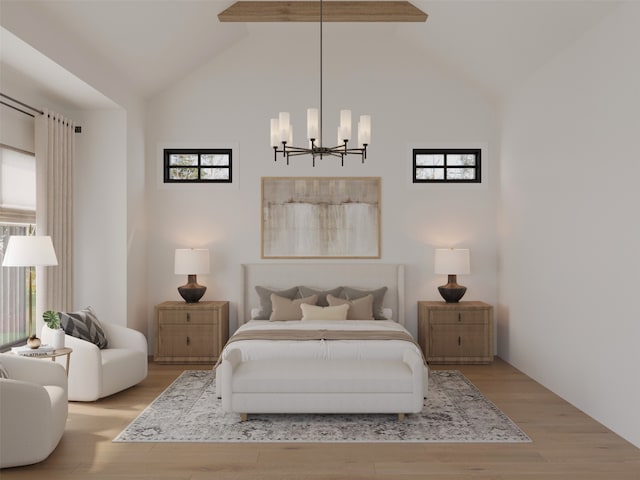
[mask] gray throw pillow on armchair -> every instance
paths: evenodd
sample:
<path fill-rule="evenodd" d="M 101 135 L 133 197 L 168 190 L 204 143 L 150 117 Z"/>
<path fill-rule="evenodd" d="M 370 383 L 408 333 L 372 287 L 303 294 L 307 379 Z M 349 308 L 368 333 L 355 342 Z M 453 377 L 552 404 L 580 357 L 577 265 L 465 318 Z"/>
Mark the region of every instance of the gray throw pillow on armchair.
<path fill-rule="evenodd" d="M 95 313 L 91 307 L 87 308 L 77 312 L 59 312 L 61 325 L 66 334 L 95 344 L 101 349 L 106 348 L 108 344 L 106 336 Z"/>

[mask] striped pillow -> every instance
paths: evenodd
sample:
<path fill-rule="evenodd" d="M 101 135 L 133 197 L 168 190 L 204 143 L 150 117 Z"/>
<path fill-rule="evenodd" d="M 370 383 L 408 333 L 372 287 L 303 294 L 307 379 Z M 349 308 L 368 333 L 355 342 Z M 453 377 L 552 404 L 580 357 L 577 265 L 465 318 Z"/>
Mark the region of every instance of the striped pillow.
<path fill-rule="evenodd" d="M 67 313 L 65 312 L 59 312 L 60 319 L 62 328 L 64 329 L 66 334 L 95 344 L 101 349 L 106 348 L 108 343 L 106 336 L 95 313 L 91 307 L 88 307 L 78 312 Z"/>
<path fill-rule="evenodd" d="M 10 378 L 8 372 L 2 363 L 0 363 L 0 378 Z"/>

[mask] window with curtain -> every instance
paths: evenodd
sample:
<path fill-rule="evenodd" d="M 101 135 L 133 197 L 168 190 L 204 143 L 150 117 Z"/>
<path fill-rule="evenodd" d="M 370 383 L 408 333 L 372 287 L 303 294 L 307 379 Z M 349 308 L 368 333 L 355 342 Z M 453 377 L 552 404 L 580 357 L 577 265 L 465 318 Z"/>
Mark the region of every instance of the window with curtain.
<path fill-rule="evenodd" d="M 26 235 L 31 233 L 35 222 L 36 185 L 35 174 L 35 155 L 0 145 L 0 262 L 4 257 L 4 253 L 9 237 L 13 235 Z M 32 272 L 28 267 L 6 267 L 0 269 L 0 351 L 14 344 L 24 342 L 28 335 L 28 298 L 35 302 L 35 290 L 30 297 L 28 289 L 30 285 L 35 286 L 35 279 L 28 279 Z"/>

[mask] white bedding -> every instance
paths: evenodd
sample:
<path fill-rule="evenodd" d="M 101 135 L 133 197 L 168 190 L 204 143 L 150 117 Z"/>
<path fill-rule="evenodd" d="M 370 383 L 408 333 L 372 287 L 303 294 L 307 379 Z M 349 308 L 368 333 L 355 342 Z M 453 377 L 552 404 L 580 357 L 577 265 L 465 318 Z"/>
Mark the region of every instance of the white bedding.
<path fill-rule="evenodd" d="M 374 264 L 347 263 L 333 264 L 296 262 L 279 264 L 268 263 L 248 264 L 242 266 L 242 280 L 243 301 L 239 306 L 237 333 L 261 329 L 279 331 L 284 329 L 299 330 L 371 330 L 409 333 L 404 327 L 404 265 L 373 263 Z M 305 375 L 320 382 L 342 363 L 346 368 L 355 363 L 366 372 L 365 378 L 378 378 L 390 366 L 409 366 L 405 373 L 415 372 L 415 359 L 423 357 L 420 348 L 413 342 L 399 339 L 379 340 L 370 338 L 365 340 L 257 340 L 252 337 L 230 342 L 223 350 L 216 376 L 217 392 L 222 392 L 220 383 L 224 383 L 229 411 L 250 413 L 255 411 L 274 412 L 320 412 L 324 413 L 383 412 L 413 412 L 417 401 L 421 406 L 420 392 L 415 391 L 413 395 L 394 391 L 393 385 L 376 395 L 360 392 L 357 388 L 339 392 L 319 391 L 313 396 L 299 396 L 295 387 L 276 392 L 268 392 L 257 389 L 255 393 L 233 392 L 234 369 L 242 370 L 243 365 L 248 367 L 237 377 L 247 382 L 246 371 L 270 371 L 267 377 L 286 376 L 295 372 L 298 365 L 303 367 Z M 384 302 L 384 316 L 399 321 L 329 320 L 274 322 L 252 319 L 257 315 L 252 311 L 260 302 L 256 284 L 281 291 L 295 285 L 304 285 L 317 290 L 329 290 L 338 285 L 348 285 L 363 291 L 387 287 Z M 424 364 L 422 384 L 424 396 L 428 387 L 428 368 Z M 412 356 L 414 361 L 413 367 L 405 361 Z M 366 383 L 366 379 L 356 378 L 354 385 L 362 381 Z"/>
<path fill-rule="evenodd" d="M 397 359 L 401 361 L 403 353 L 406 349 L 413 349 L 418 355 L 422 355 L 417 345 L 406 341 L 397 340 L 242 340 L 229 344 L 224 350 L 222 354 L 223 359 L 227 358 L 228 351 L 232 348 L 242 351 L 242 361 L 278 358 L 350 359 Z M 366 330 L 399 331 L 408 332 L 403 326 L 393 321 L 374 320 L 370 321 L 363 320 L 351 321 L 322 320 L 302 321 L 274 322 L 263 320 L 252 320 L 238 328 L 238 332 L 253 330 L 281 330 L 285 329 L 302 330 Z"/>
<path fill-rule="evenodd" d="M 236 349 L 241 351 L 242 361 L 269 359 L 324 359 L 337 360 L 341 359 L 360 360 L 374 359 L 379 360 L 396 359 L 402 363 L 405 350 L 410 349 L 414 351 L 422 358 L 422 353 L 419 347 L 411 342 L 400 340 L 373 340 L 241 340 L 228 344 L 222 352 L 221 359 L 227 359 L 229 351 Z M 237 331 L 290 329 L 295 330 L 380 330 L 409 332 L 401 325 L 391 320 L 346 320 L 342 321 L 328 320 L 295 321 L 273 322 L 266 320 L 252 320 L 240 327 Z M 428 368 L 425 364 L 423 376 L 423 388 L 426 396 L 428 384 Z M 215 375 L 218 383 L 219 375 Z"/>

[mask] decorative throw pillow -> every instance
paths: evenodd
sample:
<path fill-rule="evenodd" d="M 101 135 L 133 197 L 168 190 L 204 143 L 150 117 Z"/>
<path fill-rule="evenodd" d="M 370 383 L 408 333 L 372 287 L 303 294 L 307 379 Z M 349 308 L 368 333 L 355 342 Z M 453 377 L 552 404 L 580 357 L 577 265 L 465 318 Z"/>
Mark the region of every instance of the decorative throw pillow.
<path fill-rule="evenodd" d="M 343 320 L 347 319 L 347 313 L 349 310 L 349 305 L 345 304 L 341 305 L 324 307 L 315 305 L 305 304 L 301 304 L 302 316 L 302 321 L 311 320 Z"/>
<path fill-rule="evenodd" d="M 0 378 L 10 378 L 8 372 L 2 363 L 0 363 Z"/>
<path fill-rule="evenodd" d="M 329 305 L 334 306 L 345 305 L 349 305 L 347 317 L 348 320 L 373 320 L 373 295 L 370 294 L 354 300 L 350 300 L 339 298 L 329 294 L 327 297 Z"/>
<path fill-rule="evenodd" d="M 107 347 L 108 342 L 105 334 L 95 313 L 91 307 L 87 308 L 77 312 L 68 313 L 64 312 L 59 312 L 61 325 L 66 334 L 70 335 L 95 344 L 101 349 Z"/>
<path fill-rule="evenodd" d="M 314 295 L 304 298 L 292 300 L 275 294 L 271 294 L 271 301 L 273 306 L 273 310 L 270 316 L 269 320 L 274 321 L 280 321 L 301 320 L 302 316 L 301 304 L 305 303 L 308 304 L 315 304 L 318 296 Z"/>
<path fill-rule="evenodd" d="M 304 286 L 300 286 L 299 289 L 301 297 L 305 297 L 316 294 L 318 298 L 317 305 L 325 307 L 330 305 L 327 300 L 327 295 L 330 294 L 336 297 L 339 297 L 342 291 L 342 287 L 338 287 L 330 290 L 319 290 L 312 288 Z"/>
<path fill-rule="evenodd" d="M 386 286 L 373 290 L 361 290 L 349 287 L 343 287 L 343 291 L 340 297 L 350 300 L 361 298 L 369 294 L 373 295 L 373 318 L 377 320 L 387 320 L 383 312 L 383 307 L 384 297 L 388 289 Z"/>
<path fill-rule="evenodd" d="M 269 320 L 273 309 L 271 299 L 271 294 L 275 293 L 277 295 L 292 300 L 295 298 L 301 298 L 298 287 L 294 287 L 283 290 L 278 290 L 260 286 L 256 286 L 255 289 L 259 297 L 260 303 L 260 309 L 258 314 L 253 318 L 257 320 Z"/>

